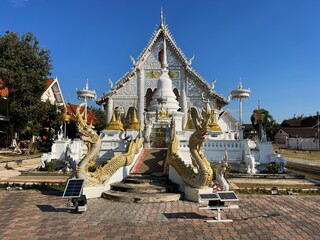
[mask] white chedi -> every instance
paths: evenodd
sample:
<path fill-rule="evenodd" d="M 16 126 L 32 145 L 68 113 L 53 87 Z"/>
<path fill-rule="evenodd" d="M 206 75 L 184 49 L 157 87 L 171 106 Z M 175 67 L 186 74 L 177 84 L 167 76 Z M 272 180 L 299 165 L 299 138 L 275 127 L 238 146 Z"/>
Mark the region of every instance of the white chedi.
<path fill-rule="evenodd" d="M 160 109 L 164 109 L 168 111 L 170 113 L 175 112 L 180 108 L 179 103 L 176 99 L 176 95 L 174 93 L 172 89 L 172 82 L 169 76 L 169 72 L 168 67 L 166 53 L 166 41 L 164 37 L 164 50 L 162 66 L 162 72 L 160 77 L 157 82 L 157 89 L 155 93 L 152 98 L 152 100 L 148 109 L 148 111 L 153 112 Z"/>

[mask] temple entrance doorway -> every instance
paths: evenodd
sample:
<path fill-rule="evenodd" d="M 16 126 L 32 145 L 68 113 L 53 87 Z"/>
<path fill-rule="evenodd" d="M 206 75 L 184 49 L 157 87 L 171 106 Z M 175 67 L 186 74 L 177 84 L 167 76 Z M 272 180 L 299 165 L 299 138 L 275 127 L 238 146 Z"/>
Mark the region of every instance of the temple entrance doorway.
<path fill-rule="evenodd" d="M 151 143 L 151 147 L 154 148 L 165 148 L 167 147 L 166 143 L 167 137 L 167 133 L 166 128 L 162 127 L 160 128 L 153 128 L 151 132 L 151 138 L 150 136 Z"/>

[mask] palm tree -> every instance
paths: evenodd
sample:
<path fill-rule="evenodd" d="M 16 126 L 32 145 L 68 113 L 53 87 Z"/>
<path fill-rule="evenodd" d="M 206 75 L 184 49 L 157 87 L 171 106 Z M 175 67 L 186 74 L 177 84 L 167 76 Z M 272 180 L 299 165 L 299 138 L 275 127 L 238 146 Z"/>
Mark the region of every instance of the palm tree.
<path fill-rule="evenodd" d="M 279 130 L 280 126 L 274 119 L 270 113 L 268 112 L 270 111 L 261 108 L 260 110 L 259 108 L 254 110 L 252 115 L 251 116 L 251 121 L 252 125 L 255 130 L 259 131 L 259 124 L 260 122 L 267 136 L 271 141 L 274 140 L 274 137 L 277 131 Z"/>

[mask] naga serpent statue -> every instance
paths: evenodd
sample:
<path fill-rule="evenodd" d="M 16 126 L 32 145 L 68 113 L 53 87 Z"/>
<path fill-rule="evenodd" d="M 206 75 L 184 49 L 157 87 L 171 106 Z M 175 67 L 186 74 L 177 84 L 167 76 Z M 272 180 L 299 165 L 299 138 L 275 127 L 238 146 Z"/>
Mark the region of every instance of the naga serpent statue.
<path fill-rule="evenodd" d="M 77 167 L 76 176 L 84 179 L 85 186 L 89 186 L 94 185 L 98 183 L 98 181 L 88 170 L 89 166 L 94 166 L 97 157 L 101 149 L 101 140 L 97 133 L 92 129 L 92 122 L 89 126 L 86 121 L 83 117 L 85 112 L 81 113 L 80 114 L 80 110 L 84 103 L 81 103 L 77 108 L 76 112 L 77 122 L 78 131 L 84 135 L 81 138 L 87 146 L 87 153 L 84 154 Z"/>
<path fill-rule="evenodd" d="M 216 178 L 219 183 L 220 187 L 223 191 L 229 191 L 229 184 L 226 180 L 224 176 L 224 174 L 227 169 L 228 165 L 227 160 L 228 162 L 228 158 L 227 149 L 225 149 L 224 157 L 223 158 L 219 163 L 217 166 L 216 171 Z"/>
<path fill-rule="evenodd" d="M 213 173 L 209 163 L 201 151 L 202 144 L 206 141 L 206 136 L 211 119 L 211 114 L 209 109 L 207 108 L 201 123 L 197 127 L 196 131 L 192 134 L 189 140 L 189 146 L 192 163 L 192 166 L 188 165 L 188 167 L 178 154 L 178 147 L 179 143 L 174 133 L 174 135 L 171 144 L 168 148 L 167 160 L 168 164 L 172 166 L 177 172 L 186 184 L 194 188 L 202 188 L 210 185 L 212 181 Z"/>
<path fill-rule="evenodd" d="M 99 167 L 95 173 L 96 178 L 98 178 L 100 183 L 107 184 L 113 174 L 119 169 L 122 167 L 131 165 L 133 162 L 134 158 L 139 152 L 142 146 L 142 139 L 138 137 L 135 141 L 131 141 L 127 151 L 126 153 L 121 153 L 116 155 L 110 159 L 106 165 Z"/>
<path fill-rule="evenodd" d="M 136 154 L 138 153 L 142 146 L 142 139 L 138 137 L 135 141 L 131 141 L 126 153 L 121 153 L 116 155 L 112 158 L 104 165 L 99 167 L 93 172 L 89 172 L 88 168 L 95 165 L 98 155 L 101 149 L 101 139 L 96 132 L 92 129 L 92 124 L 88 125 L 83 118 L 84 113 L 80 113 L 80 111 L 82 104 L 77 108 L 76 113 L 78 130 L 83 134 L 82 139 L 85 143 L 87 147 L 87 153 L 83 157 L 79 163 L 76 172 L 76 176 L 84 179 L 85 186 L 93 186 L 99 184 L 106 184 L 115 172 L 122 167 L 130 165 L 133 161 Z"/>

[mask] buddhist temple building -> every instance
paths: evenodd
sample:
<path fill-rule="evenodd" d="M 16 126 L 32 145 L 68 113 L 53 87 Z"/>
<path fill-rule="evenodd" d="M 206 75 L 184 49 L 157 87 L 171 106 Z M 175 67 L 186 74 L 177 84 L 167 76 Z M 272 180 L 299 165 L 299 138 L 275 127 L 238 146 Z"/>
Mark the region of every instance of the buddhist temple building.
<path fill-rule="evenodd" d="M 201 112 L 205 101 L 215 108 L 216 116 L 229 101 L 221 95 L 216 93 L 204 78 L 191 67 L 193 58 L 188 59 L 178 46 L 165 21 L 161 10 L 160 24 L 153 33 L 147 45 L 140 55 L 137 59 L 131 58 L 133 68 L 128 72 L 114 84 L 110 82 L 110 90 L 97 99 L 97 103 L 103 107 L 106 113 L 107 118 L 107 122 L 111 122 L 114 109 L 123 109 L 123 113 L 122 117 L 124 122 L 132 116 L 132 108 L 136 105 L 137 118 L 141 129 L 150 134 L 158 132 L 160 128 L 169 128 L 171 119 L 174 116 L 176 130 L 179 131 L 192 127 L 189 117 L 189 111 L 194 121 L 201 116 Z M 215 125 L 212 130 L 220 130 L 220 127 Z M 216 125 L 219 119 L 215 119 Z"/>

